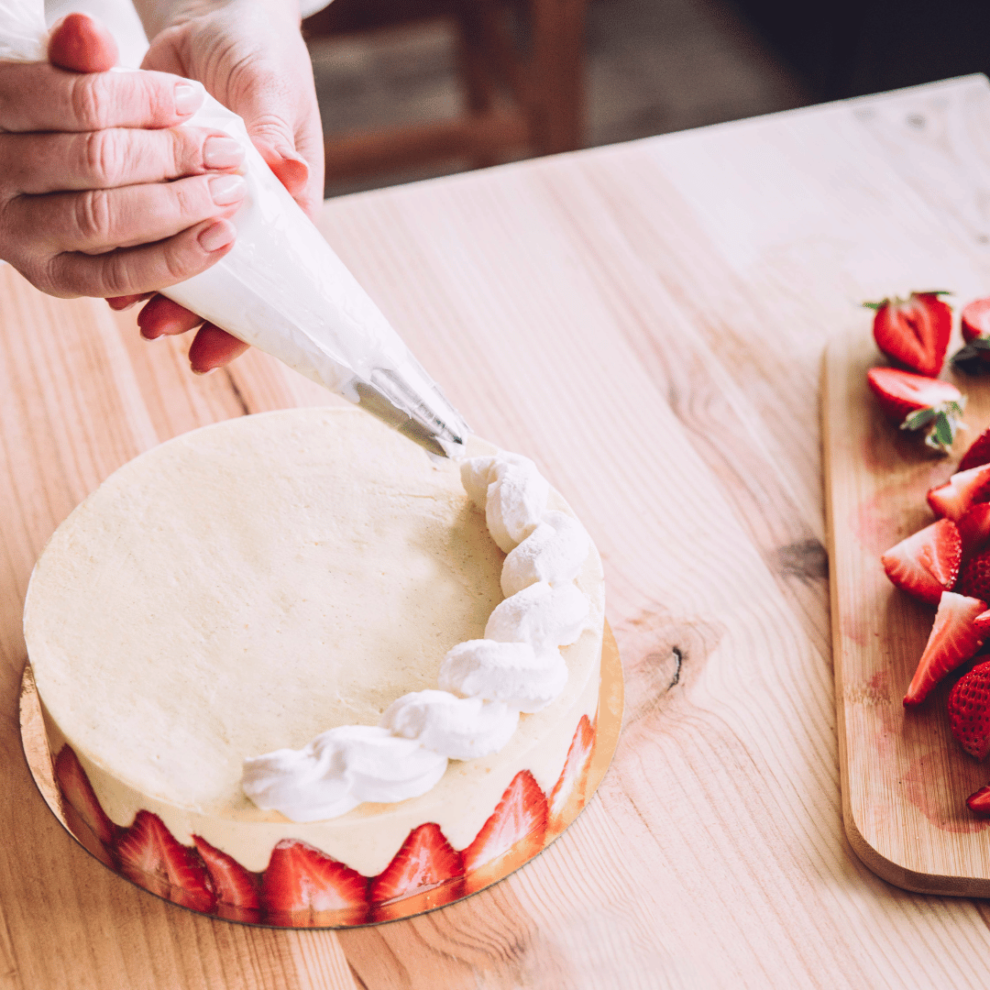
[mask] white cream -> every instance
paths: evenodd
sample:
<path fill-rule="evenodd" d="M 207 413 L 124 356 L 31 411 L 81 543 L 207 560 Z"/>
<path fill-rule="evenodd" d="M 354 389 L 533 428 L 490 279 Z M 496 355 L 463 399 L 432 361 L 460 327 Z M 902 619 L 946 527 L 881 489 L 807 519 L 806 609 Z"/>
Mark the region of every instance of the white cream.
<path fill-rule="evenodd" d="M 569 673 L 559 648 L 576 642 L 585 626 L 591 604 L 574 582 L 590 549 L 590 541 L 580 524 L 567 514 L 547 509 L 549 486 L 531 461 L 515 454 L 467 459 L 461 466 L 461 481 L 472 502 L 485 514 L 490 536 L 508 554 L 502 573 L 502 589 L 508 596 L 491 611 L 483 639 L 461 642 L 446 653 L 439 676 L 440 690 L 413 691 L 392 702 L 376 727 L 346 726 L 321 734 L 301 751 L 285 749 L 244 761 L 243 791 L 261 808 L 277 810 L 298 822 L 343 814 L 362 801 L 395 802 L 426 792 L 442 776 L 448 759 L 471 760 L 499 752 L 514 735 L 521 712 L 536 713 L 549 705 L 564 691 Z"/>

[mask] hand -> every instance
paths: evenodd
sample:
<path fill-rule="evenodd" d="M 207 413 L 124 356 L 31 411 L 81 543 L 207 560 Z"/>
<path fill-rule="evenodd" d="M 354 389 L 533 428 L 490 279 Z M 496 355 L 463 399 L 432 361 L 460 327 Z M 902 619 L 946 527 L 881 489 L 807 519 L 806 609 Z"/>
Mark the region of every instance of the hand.
<path fill-rule="evenodd" d="M 203 101 L 200 87 L 159 72 L 109 73 L 117 54 L 110 34 L 85 15 L 72 14 L 54 27 L 48 47 L 52 65 L 0 62 L 0 254 L 41 290 L 61 297 L 139 294 L 173 284 L 204 270 L 230 250 L 236 233 L 229 219 L 244 196 L 244 181 L 233 173 L 243 156 L 221 132 L 181 126 Z"/>
<path fill-rule="evenodd" d="M 141 67 L 196 79 L 219 101 L 244 119 L 247 130 L 262 156 L 303 209 L 313 217 L 323 198 L 323 139 L 309 55 L 299 29 L 298 0 L 137 0 L 137 5 L 152 43 Z M 160 295 L 147 303 L 137 318 L 143 335 L 149 339 L 188 331 L 202 322 L 193 314 Z M 246 345 L 210 324 L 204 324 L 189 351 L 194 371 L 207 371 L 223 365 L 245 349 Z M 138 296 L 111 301 L 116 307 L 134 303 Z"/>

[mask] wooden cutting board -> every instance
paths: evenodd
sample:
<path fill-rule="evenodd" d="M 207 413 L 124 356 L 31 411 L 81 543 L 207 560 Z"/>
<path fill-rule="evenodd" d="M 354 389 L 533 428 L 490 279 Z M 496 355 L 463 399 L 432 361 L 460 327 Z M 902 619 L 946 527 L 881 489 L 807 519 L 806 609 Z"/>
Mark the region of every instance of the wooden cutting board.
<path fill-rule="evenodd" d="M 990 820 L 976 818 L 965 805 L 966 797 L 990 781 L 990 762 L 980 763 L 963 752 L 950 734 L 945 704 L 950 688 L 966 665 L 943 682 L 918 709 L 906 710 L 901 702 L 930 632 L 935 609 L 915 601 L 887 581 L 879 556 L 900 540 L 935 520 L 924 498 L 928 489 L 946 480 L 973 439 L 990 424 L 990 378 L 944 372 L 967 395 L 966 430 L 960 432 L 950 456 L 938 458 L 883 417 L 865 381 L 868 368 L 885 363 L 868 332 L 834 338 L 825 355 L 822 407 L 826 497 L 828 516 L 833 647 L 843 811 L 846 833 L 856 853 L 876 874 L 903 888 L 927 893 L 990 897 Z"/>

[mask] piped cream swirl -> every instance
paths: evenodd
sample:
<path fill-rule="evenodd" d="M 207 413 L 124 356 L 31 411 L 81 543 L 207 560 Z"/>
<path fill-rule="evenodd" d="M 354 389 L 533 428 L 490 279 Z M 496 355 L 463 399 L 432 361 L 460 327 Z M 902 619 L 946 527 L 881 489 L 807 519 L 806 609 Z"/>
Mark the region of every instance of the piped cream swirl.
<path fill-rule="evenodd" d="M 448 651 L 441 665 L 438 690 L 413 691 L 391 703 L 377 726 L 342 726 L 322 733 L 301 750 L 284 749 L 245 760 L 242 786 L 248 797 L 263 809 L 275 809 L 294 821 L 311 821 L 340 816 L 363 801 L 396 802 L 428 792 L 444 774 L 448 759 L 470 760 L 500 751 L 514 734 L 521 713 L 537 713 L 558 698 L 566 686 L 569 671 L 559 649 L 578 640 L 590 612 L 589 601 L 574 582 L 591 547 L 582 525 L 566 513 L 548 510 L 549 485 L 530 460 L 502 451 L 496 455 L 467 459 L 461 466 L 462 485 L 485 519 L 491 538 L 507 555 L 500 580 L 505 598 L 491 613 L 482 639 L 460 643 Z"/>

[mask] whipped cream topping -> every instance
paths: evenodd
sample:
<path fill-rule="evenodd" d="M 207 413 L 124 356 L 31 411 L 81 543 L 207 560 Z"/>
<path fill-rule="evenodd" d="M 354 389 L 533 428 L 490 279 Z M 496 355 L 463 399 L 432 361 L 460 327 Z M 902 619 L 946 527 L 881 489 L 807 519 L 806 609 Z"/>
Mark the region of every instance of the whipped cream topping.
<path fill-rule="evenodd" d="M 569 671 L 559 649 L 578 640 L 590 612 L 590 603 L 574 582 L 591 547 L 583 526 L 567 514 L 547 509 L 550 487 L 530 459 L 502 451 L 498 455 L 470 458 L 461 464 L 461 480 L 467 494 L 485 516 L 489 534 L 506 556 L 500 581 L 505 598 L 491 613 L 482 639 L 463 642 L 449 650 L 441 665 L 438 690 L 410 692 L 389 705 L 377 726 L 342 726 L 321 734 L 300 750 L 284 749 L 245 760 L 242 786 L 248 797 L 264 810 L 275 809 L 294 821 L 314 821 L 342 815 L 363 801 L 397 802 L 428 792 L 444 774 L 448 759 L 471 760 L 500 751 L 514 734 L 521 714 L 538 712 L 557 699 L 566 686 Z"/>

